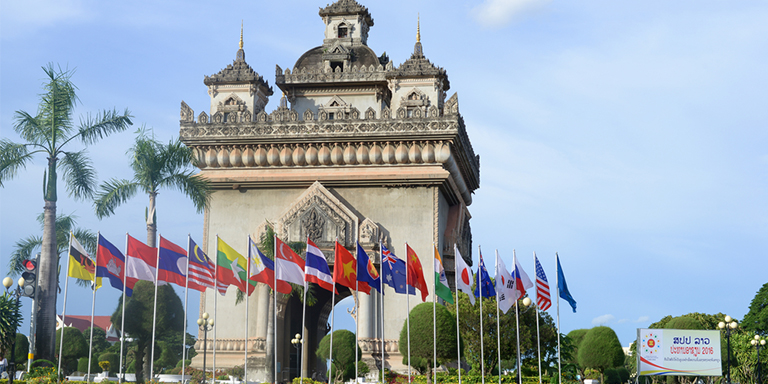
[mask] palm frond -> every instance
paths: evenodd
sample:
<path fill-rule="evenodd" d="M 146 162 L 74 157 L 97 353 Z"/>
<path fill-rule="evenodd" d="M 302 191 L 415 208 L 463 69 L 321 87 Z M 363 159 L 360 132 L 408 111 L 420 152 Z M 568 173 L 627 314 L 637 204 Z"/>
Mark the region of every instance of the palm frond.
<path fill-rule="evenodd" d="M 0 187 L 4 187 L 3 182 L 11 179 L 15 177 L 21 169 L 25 169 L 28 162 L 31 160 L 32 156 L 37 151 L 29 152 L 26 145 L 14 143 L 6 139 L 0 139 Z"/>
<path fill-rule="evenodd" d="M 15 243 L 8 265 L 9 271 L 11 275 L 16 275 L 21 273 L 24 271 L 23 262 L 33 257 L 34 251 L 42 246 L 42 237 L 38 236 L 30 236 Z"/>
<path fill-rule="evenodd" d="M 60 164 L 63 170 L 63 176 L 66 182 L 66 186 L 69 193 L 76 198 L 91 198 L 94 193 L 94 187 L 96 183 L 96 173 L 90 161 L 86 155 L 86 150 L 75 152 L 64 152 L 64 157 L 60 160 Z"/>
<path fill-rule="evenodd" d="M 90 145 L 110 134 L 123 131 L 133 124 L 131 118 L 133 117 L 127 108 L 121 115 L 116 109 L 109 111 L 103 111 L 93 117 L 89 114 L 85 118 L 81 118 L 78 136 L 85 145 Z"/>
<path fill-rule="evenodd" d="M 47 133 L 49 132 L 45 128 L 40 126 L 40 123 L 37 118 L 24 111 L 16 111 L 14 115 L 15 124 L 14 125 L 14 129 L 22 139 L 30 143 L 34 143 L 40 145 L 49 144 Z M 50 145 L 45 145 L 46 148 L 50 148 Z"/>
<path fill-rule="evenodd" d="M 202 213 L 209 203 L 213 192 L 207 179 L 199 176 L 195 175 L 193 171 L 189 171 L 170 175 L 161 181 L 160 186 L 179 190 L 191 199 L 198 212 Z"/>
<path fill-rule="evenodd" d="M 114 214 L 115 209 L 120 205 L 135 195 L 140 185 L 137 183 L 126 180 L 112 179 L 101 185 L 94 201 L 94 206 L 97 217 L 101 219 L 110 215 Z"/>
<path fill-rule="evenodd" d="M 71 81 L 71 77 L 74 73 L 74 70 L 64 70 L 59 67 L 57 71 L 51 63 L 43 68 L 48 78 L 43 87 L 45 91 L 41 96 L 38 114 L 36 118 L 40 131 L 39 136 L 47 139 L 50 143 L 50 148 L 53 149 L 57 148 L 58 142 L 67 140 L 72 130 L 72 122 L 71 118 L 72 112 L 77 103 L 78 99 L 76 95 L 76 87 Z"/>

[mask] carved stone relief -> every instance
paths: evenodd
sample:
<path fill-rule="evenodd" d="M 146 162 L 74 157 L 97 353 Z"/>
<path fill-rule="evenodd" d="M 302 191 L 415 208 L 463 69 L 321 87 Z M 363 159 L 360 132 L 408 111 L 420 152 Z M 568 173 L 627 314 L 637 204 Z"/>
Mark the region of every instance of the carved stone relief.
<path fill-rule="evenodd" d="M 360 244 L 365 247 L 371 247 L 375 245 L 378 241 L 379 235 L 379 226 L 375 222 L 368 218 L 366 218 L 362 223 L 360 227 L 360 231 L 359 240 Z"/>

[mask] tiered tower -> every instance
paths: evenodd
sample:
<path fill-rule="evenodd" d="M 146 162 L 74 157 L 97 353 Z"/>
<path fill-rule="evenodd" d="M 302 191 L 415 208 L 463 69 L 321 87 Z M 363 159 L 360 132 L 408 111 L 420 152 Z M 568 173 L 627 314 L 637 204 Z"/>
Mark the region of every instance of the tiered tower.
<path fill-rule="evenodd" d="M 242 43 L 233 64 L 205 80 L 211 98 L 210 115 L 202 111 L 195 120 L 193 110 L 182 101 L 180 134 L 183 142 L 194 150 L 202 174 L 217 188 L 204 220 L 205 245 L 209 255 L 215 254 L 216 234 L 241 253 L 247 255 L 247 235 L 260 239 L 269 224 L 283 240 L 305 242 L 308 235 L 324 252 L 332 269 L 334 239 L 352 251 L 358 241 L 380 268 L 379 240 L 403 259 L 405 241 L 419 254 L 428 284 L 432 284 L 433 243 L 439 248 L 452 283 L 454 243 L 471 264 L 471 237 L 469 209 L 473 191 L 479 187 L 479 158 L 473 150 L 458 108 L 457 94 L 445 99 L 450 85 L 445 70 L 433 64 L 424 56 L 419 32 L 412 56 L 397 67 L 385 55 L 377 56 L 367 44 L 368 31 L 375 24 L 367 8 L 352 0 L 339 0 L 319 11 L 325 27 L 323 43 L 302 55 L 290 69 L 276 68 L 275 83 L 283 93 L 278 108 L 268 113 L 265 108 L 272 89 L 246 62 Z M 268 287 L 260 285 L 250 299 L 249 324 L 245 324 L 245 303 L 235 304 L 235 288 L 217 299 L 217 368 L 243 364 L 245 348 L 249 357 L 249 379 L 273 381 L 273 329 L 277 326 L 277 356 L 281 367 L 275 380 L 284 381 L 296 376 L 297 354 L 289 342 L 295 333 L 301 333 L 301 301 L 295 296 L 276 295 L 278 320 L 274 325 L 271 312 L 273 296 Z M 407 313 L 406 298 L 387 287 L 384 302 L 386 319 L 382 318 L 379 294 L 359 295 L 360 312 L 354 315 L 359 324 L 361 349 L 372 370 L 380 363 L 383 324 L 385 366 L 399 371 L 404 369 L 397 341 Z M 316 288 L 317 304 L 307 308 L 304 360 L 305 376 L 324 373 L 324 364 L 313 355 L 320 340 L 327 333 L 332 300 L 329 292 Z M 201 297 L 201 311 L 214 312 L 214 294 L 211 290 Z M 335 303 L 352 293 L 341 287 Z M 411 308 L 420 302 L 418 295 L 410 299 Z M 244 338 L 247 325 L 249 338 Z"/>

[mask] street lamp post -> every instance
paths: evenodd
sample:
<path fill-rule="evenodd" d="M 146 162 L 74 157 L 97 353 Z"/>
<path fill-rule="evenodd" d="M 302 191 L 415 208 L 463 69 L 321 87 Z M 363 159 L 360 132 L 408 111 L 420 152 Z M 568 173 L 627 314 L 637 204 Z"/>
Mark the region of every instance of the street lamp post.
<path fill-rule="evenodd" d="M 3 285 L 6 290 L 6 295 L 16 299 L 16 306 L 19 307 L 20 305 L 20 298 L 22 295 L 22 288 L 25 284 L 25 280 L 23 277 L 19 278 L 17 287 L 14 291 L 9 291 L 9 290 L 13 284 L 13 278 L 7 277 L 3 279 Z M 13 380 L 15 375 L 15 347 L 17 332 L 15 328 L 11 348 L 10 355 L 10 359 L 8 363 L 9 373 L 8 383 L 13 384 Z"/>
<path fill-rule="evenodd" d="M 301 374 L 301 362 L 302 358 L 301 353 L 301 349 L 303 342 L 303 338 L 302 340 L 301 334 L 297 333 L 293 339 L 291 341 L 292 345 L 296 348 L 297 352 L 297 375 L 301 377 L 300 382 L 304 383 L 303 382 L 303 377 Z"/>
<path fill-rule="evenodd" d="M 760 348 L 766 345 L 766 340 L 759 335 L 755 335 L 753 340 L 751 340 L 751 344 L 756 347 L 757 353 L 757 380 L 756 384 L 761 384 L 762 380 L 761 379 L 761 375 L 760 352 Z"/>
<path fill-rule="evenodd" d="M 203 357 L 203 370 L 204 380 L 205 382 L 206 368 L 207 344 L 207 335 L 208 331 L 212 330 L 214 325 L 214 320 L 211 318 L 209 318 L 209 314 L 206 312 L 201 315 L 203 316 L 196 321 L 198 325 L 200 330 L 204 332 L 204 341 L 203 350 L 204 348 Z M 211 375 L 215 377 L 215 372 Z"/>
<path fill-rule="evenodd" d="M 731 353 L 730 340 L 730 336 L 732 331 L 738 328 L 738 324 L 734 318 L 733 320 L 730 316 L 726 316 L 723 322 L 719 322 L 718 327 L 722 330 L 724 329 L 726 333 L 727 343 L 727 357 L 726 378 L 726 382 L 729 384 L 731 383 L 730 368 L 731 365 L 730 360 Z"/>

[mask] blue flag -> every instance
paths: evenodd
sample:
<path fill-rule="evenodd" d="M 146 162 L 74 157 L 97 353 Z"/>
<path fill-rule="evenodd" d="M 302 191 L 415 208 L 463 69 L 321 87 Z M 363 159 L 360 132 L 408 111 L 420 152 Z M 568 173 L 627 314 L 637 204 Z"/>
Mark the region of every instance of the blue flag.
<path fill-rule="evenodd" d="M 380 292 L 381 292 L 380 276 L 378 272 L 367 254 L 358 243 L 357 246 L 357 278 L 359 282 L 367 283 L 370 287 L 375 289 Z"/>
<path fill-rule="evenodd" d="M 492 281 L 484 264 L 483 258 L 480 252 L 480 260 L 478 274 L 476 277 L 479 276 L 480 282 L 479 286 L 482 286 L 482 297 L 496 297 L 496 292 L 493 281 Z M 474 293 L 475 297 L 480 297 L 479 287 L 476 285 Z"/>
<path fill-rule="evenodd" d="M 571 295 L 568 289 L 567 285 L 560 263 L 559 259 L 559 255 L 556 254 L 557 262 L 558 286 L 558 290 L 560 298 L 564 299 L 570 304 L 572 308 L 574 313 L 576 312 L 576 301 Z"/>
<path fill-rule="evenodd" d="M 393 288 L 396 293 L 415 295 L 415 288 L 411 286 L 406 287 L 407 280 L 406 275 L 406 265 L 404 261 L 398 258 L 392 253 L 382 244 L 380 244 L 382 263 L 382 272 L 383 282 Z"/>

